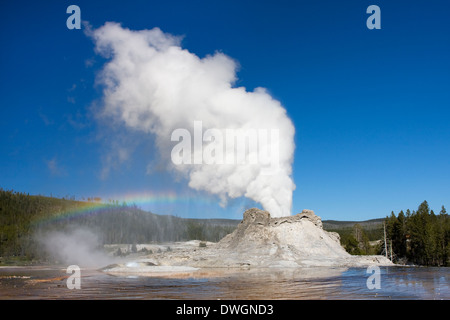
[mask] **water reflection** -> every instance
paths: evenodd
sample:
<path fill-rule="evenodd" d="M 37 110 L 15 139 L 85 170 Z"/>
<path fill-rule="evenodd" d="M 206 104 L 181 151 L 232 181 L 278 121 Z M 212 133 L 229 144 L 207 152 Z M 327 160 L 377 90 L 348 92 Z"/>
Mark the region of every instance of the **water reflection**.
<path fill-rule="evenodd" d="M 448 268 L 381 267 L 381 288 L 370 290 L 366 284 L 368 275 L 365 268 L 311 268 L 289 269 L 252 269 L 239 271 L 234 269 L 209 269 L 185 274 L 181 277 L 147 277 L 135 275 L 112 275 L 96 270 L 82 269 L 81 290 L 68 290 L 66 284 L 68 276 L 62 268 L 44 268 L 40 267 L 20 268 L 0 268 L 0 299 L 7 299 L 353 299 L 450 299 L 450 273 Z"/>

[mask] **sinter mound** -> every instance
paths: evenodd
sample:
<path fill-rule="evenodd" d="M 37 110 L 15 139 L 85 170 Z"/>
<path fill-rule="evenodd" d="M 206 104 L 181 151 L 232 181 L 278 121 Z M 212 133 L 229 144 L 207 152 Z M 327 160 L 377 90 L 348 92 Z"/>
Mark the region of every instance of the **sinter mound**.
<path fill-rule="evenodd" d="M 245 211 L 243 219 L 234 232 L 226 236 L 216 245 L 215 250 L 219 251 L 217 258 L 224 266 L 241 265 L 269 267 L 328 266 L 353 266 L 375 264 L 392 264 L 389 260 L 382 256 L 353 256 L 346 252 L 340 243 L 339 234 L 323 230 L 321 218 L 311 210 L 305 210 L 294 216 L 271 218 L 269 212 L 253 208 Z"/>

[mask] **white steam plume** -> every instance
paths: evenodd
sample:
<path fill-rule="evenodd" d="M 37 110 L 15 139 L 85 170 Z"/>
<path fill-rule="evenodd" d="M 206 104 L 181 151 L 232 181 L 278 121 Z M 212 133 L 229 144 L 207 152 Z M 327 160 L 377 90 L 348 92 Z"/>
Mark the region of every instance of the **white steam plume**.
<path fill-rule="evenodd" d="M 67 265 L 75 264 L 81 267 L 101 267 L 112 263 L 113 259 L 100 249 L 100 242 L 96 234 L 87 229 L 76 228 L 76 229 L 63 232 L 61 231 L 55 231 L 49 232 L 44 235 L 38 235 L 37 240 L 43 249 L 54 258 Z"/>
<path fill-rule="evenodd" d="M 203 130 L 215 128 L 226 129 L 279 130 L 278 163 L 277 170 L 271 174 L 264 174 L 263 165 L 253 164 L 211 164 L 177 165 L 169 162 L 174 170 L 185 175 L 191 188 L 202 190 L 219 196 L 225 205 L 227 199 L 244 196 L 258 202 L 274 216 L 286 216 L 291 214 L 292 194 L 295 186 L 291 178 L 293 157 L 295 128 L 279 101 L 275 100 L 262 88 L 256 88 L 252 93 L 241 87 L 234 87 L 237 65 L 234 60 L 220 52 L 201 58 L 180 47 L 181 39 L 163 32 L 159 29 L 135 31 L 124 28 L 119 24 L 107 22 L 104 26 L 90 32 L 96 46 L 96 52 L 109 59 L 97 80 L 104 86 L 104 91 L 102 115 L 125 124 L 128 128 L 154 135 L 160 152 L 163 157 L 169 157 L 173 143 L 170 136 L 176 128 L 185 128 L 192 131 L 194 121 L 202 121 Z"/>

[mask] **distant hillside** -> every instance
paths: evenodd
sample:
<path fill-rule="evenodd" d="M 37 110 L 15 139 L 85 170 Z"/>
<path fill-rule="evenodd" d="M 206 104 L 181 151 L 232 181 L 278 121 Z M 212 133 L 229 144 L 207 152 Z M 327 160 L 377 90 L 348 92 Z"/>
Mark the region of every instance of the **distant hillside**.
<path fill-rule="evenodd" d="M 328 230 L 332 229 L 335 230 L 348 228 L 352 228 L 355 224 L 359 224 L 361 227 L 369 229 L 382 227 L 383 222 L 386 218 L 380 218 L 376 219 L 372 219 L 363 221 L 346 221 L 328 220 L 324 220 L 323 223 L 324 229 Z"/>
<path fill-rule="evenodd" d="M 323 228 L 328 231 L 335 231 L 347 229 L 352 229 L 355 225 L 359 225 L 363 228 L 368 230 L 375 229 L 382 229 L 385 218 L 379 218 L 377 219 L 373 219 L 361 221 L 349 221 L 327 220 L 322 220 Z M 235 226 L 237 226 L 242 220 L 230 219 L 185 219 L 188 220 L 192 220 L 198 222 L 204 222 L 210 225 Z"/>

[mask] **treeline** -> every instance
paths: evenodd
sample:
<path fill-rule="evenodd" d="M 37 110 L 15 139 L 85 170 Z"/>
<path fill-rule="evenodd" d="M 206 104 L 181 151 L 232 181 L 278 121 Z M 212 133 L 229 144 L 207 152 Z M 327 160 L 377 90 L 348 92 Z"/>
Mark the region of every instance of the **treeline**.
<path fill-rule="evenodd" d="M 340 239 L 341 245 L 345 248 L 347 252 L 353 255 L 374 255 L 379 254 L 381 249 L 380 240 L 382 237 L 383 232 L 382 223 L 375 223 L 368 226 L 361 223 L 355 223 L 350 227 L 345 227 L 336 229 L 332 228 L 324 228 L 328 231 L 336 232 L 340 235 Z"/>
<path fill-rule="evenodd" d="M 35 237 L 53 231 L 68 231 L 78 228 L 88 229 L 97 234 L 102 244 L 129 244 L 189 240 L 218 241 L 226 235 L 235 229 L 235 225 L 222 223 L 211 220 L 186 219 L 174 216 L 159 215 L 144 211 L 133 205 L 113 203 L 100 205 L 91 209 L 86 209 L 86 202 L 39 196 L 33 196 L 23 193 L 0 189 L 0 257 L 14 257 L 26 260 L 40 259 L 41 251 Z"/>
<path fill-rule="evenodd" d="M 450 219 L 444 206 L 442 206 L 438 216 L 429 207 L 426 200 L 419 205 L 417 211 L 406 210 L 406 212 L 400 211 L 397 216 L 393 212 L 385 219 L 387 239 L 388 244 L 392 249 L 396 261 L 406 260 L 414 264 L 429 266 L 450 266 Z"/>
<path fill-rule="evenodd" d="M 73 207 L 75 202 L 54 198 L 37 196 L 33 196 L 23 193 L 11 191 L 6 191 L 0 188 L 0 257 L 14 256 L 27 258 L 33 255 L 32 253 L 36 248 L 33 242 L 33 221 L 39 220 L 50 214 L 68 210 Z"/>

